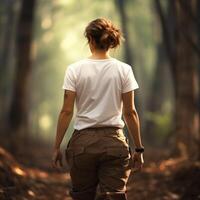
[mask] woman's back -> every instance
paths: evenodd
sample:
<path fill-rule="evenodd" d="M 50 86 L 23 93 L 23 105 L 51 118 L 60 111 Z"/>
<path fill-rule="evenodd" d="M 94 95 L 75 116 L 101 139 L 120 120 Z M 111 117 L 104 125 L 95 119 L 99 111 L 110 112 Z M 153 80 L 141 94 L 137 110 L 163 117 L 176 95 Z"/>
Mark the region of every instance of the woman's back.
<path fill-rule="evenodd" d="M 134 103 L 134 91 L 138 86 L 133 73 L 131 66 L 109 56 L 109 50 L 118 46 L 122 37 L 120 30 L 113 25 L 112 22 L 103 18 L 99 18 L 90 22 L 84 31 L 92 54 L 90 57 L 71 64 L 67 67 L 65 75 L 63 87 L 64 91 L 64 102 L 59 116 L 53 157 L 53 166 L 57 167 L 59 163 L 62 164 L 62 154 L 60 150 L 60 145 L 74 113 L 74 103 L 76 102 L 77 113 L 75 117 L 74 130 L 69 142 L 65 151 L 65 157 L 68 164 L 72 185 L 70 193 L 71 197 L 75 200 L 101 200 L 110 199 L 127 200 L 126 193 L 126 186 L 130 173 L 132 165 L 132 160 L 137 169 L 141 169 L 143 162 L 142 152 L 144 151 L 140 136 L 139 120 Z M 122 118 L 122 105 L 123 107 L 123 115 L 129 131 L 132 135 L 136 146 L 135 150 L 136 152 L 132 155 L 123 130 L 125 124 Z"/>
<path fill-rule="evenodd" d="M 95 127 L 106 126 L 113 126 L 123 128 L 125 124 L 121 118 L 122 112 L 122 105 L 121 94 L 139 87 L 134 77 L 131 66 L 118 60 L 113 58 L 101 59 L 93 59 L 87 58 L 72 64 L 67 68 L 63 85 L 63 89 L 69 90 L 76 91 L 76 104 L 77 112 L 75 120 L 74 128 L 79 130 L 85 128 L 95 126 Z"/>

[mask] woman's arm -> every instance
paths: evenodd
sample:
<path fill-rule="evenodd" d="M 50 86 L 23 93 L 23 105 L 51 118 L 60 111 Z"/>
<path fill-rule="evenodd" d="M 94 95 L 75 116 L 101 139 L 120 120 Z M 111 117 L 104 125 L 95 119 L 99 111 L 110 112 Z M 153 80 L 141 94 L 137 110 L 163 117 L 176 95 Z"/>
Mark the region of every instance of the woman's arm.
<path fill-rule="evenodd" d="M 123 108 L 123 113 L 124 119 L 126 123 L 130 136 L 131 134 L 131 139 L 132 137 L 134 143 L 137 148 L 143 147 L 141 139 L 140 128 L 140 124 L 138 115 L 135 107 L 134 100 L 134 91 L 129 91 L 131 92 L 123 93 L 122 92 Z"/>
<path fill-rule="evenodd" d="M 143 147 L 142 140 L 141 142 L 140 125 L 139 118 L 135 107 L 134 98 L 134 91 L 129 91 L 131 92 L 123 93 L 122 92 L 123 110 L 123 114 L 125 122 L 127 126 L 130 137 L 132 143 L 134 143 L 136 148 L 140 148 Z M 139 153 L 135 152 L 133 156 L 133 158 L 134 164 L 136 168 L 141 169 L 144 162 L 144 160 L 142 154 L 143 153 Z"/>
<path fill-rule="evenodd" d="M 64 137 L 66 131 L 70 123 L 73 116 L 74 100 L 75 102 L 76 93 L 72 91 L 68 90 L 65 90 L 64 95 L 64 100 L 62 108 L 58 118 L 57 128 L 55 141 L 54 146 L 54 151 L 52 160 L 53 162 L 53 166 L 56 167 L 57 167 L 57 162 L 59 162 L 61 166 L 62 164 L 62 155 L 60 151 L 60 146 Z"/>

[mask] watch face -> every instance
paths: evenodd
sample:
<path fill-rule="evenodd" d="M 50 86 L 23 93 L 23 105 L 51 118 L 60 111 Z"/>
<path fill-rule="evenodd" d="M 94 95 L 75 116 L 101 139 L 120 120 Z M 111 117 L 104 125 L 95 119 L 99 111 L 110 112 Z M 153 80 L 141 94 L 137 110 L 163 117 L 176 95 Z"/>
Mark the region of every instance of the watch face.
<path fill-rule="evenodd" d="M 135 148 L 135 151 L 138 152 L 144 152 L 144 148 Z"/>

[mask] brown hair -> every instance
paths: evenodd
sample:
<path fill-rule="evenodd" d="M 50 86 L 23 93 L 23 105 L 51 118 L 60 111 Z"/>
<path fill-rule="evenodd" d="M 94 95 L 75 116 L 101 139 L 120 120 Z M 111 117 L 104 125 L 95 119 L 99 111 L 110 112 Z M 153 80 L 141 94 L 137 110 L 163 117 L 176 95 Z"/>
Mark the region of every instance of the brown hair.
<path fill-rule="evenodd" d="M 110 20 L 103 18 L 97 18 L 89 23 L 86 28 L 84 34 L 88 41 L 88 43 L 92 40 L 94 43 L 95 44 L 95 48 L 102 50 L 107 50 L 110 48 L 114 48 L 120 45 L 121 39 L 123 39 L 121 31 L 116 27 L 114 26 Z"/>

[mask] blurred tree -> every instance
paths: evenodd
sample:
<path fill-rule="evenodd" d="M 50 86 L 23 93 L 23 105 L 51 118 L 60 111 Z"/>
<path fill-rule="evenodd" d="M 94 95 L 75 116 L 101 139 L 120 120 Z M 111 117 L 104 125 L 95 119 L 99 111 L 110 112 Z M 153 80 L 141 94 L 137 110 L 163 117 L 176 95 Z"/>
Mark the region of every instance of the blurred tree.
<path fill-rule="evenodd" d="M 31 70 L 31 45 L 33 29 L 34 11 L 36 0 L 32 0 L 26 1 L 27 0 L 22 0 L 21 9 L 17 30 L 16 42 L 17 58 L 15 77 L 13 84 L 13 92 L 10 109 L 8 121 L 8 125 L 11 130 L 11 134 L 16 134 L 16 132 L 24 133 L 25 130 L 27 135 L 28 121 L 28 108 L 27 104 L 28 96 L 28 89 L 29 81 Z M 15 133 L 12 132 L 15 131 Z"/>
<path fill-rule="evenodd" d="M 126 1 L 122 0 L 115 0 L 115 3 L 119 13 L 122 29 L 123 34 L 125 39 L 124 50 L 124 54 L 125 62 L 131 65 L 133 65 L 133 54 L 131 53 L 131 49 L 130 44 L 128 30 L 128 25 L 127 27 L 128 23 L 126 22 L 128 22 L 125 10 L 125 5 Z"/>
<path fill-rule="evenodd" d="M 173 128 L 169 128 L 173 125 L 171 118 L 173 116 L 172 112 L 173 108 L 173 95 L 171 92 L 173 85 L 171 79 L 171 72 L 169 68 L 169 63 L 168 59 L 166 55 L 165 43 L 162 38 L 160 38 L 159 33 L 157 37 L 158 43 L 156 47 L 157 60 L 156 58 L 155 68 L 153 71 L 153 77 L 151 87 L 149 90 L 150 92 L 148 100 L 147 107 L 148 115 L 144 132 L 149 134 L 146 134 L 146 140 L 151 141 L 151 145 L 154 144 L 163 145 L 168 143 L 172 129 Z M 166 14 L 166 20 L 169 21 L 171 20 L 171 16 L 168 11 Z M 164 123 L 160 123 L 161 118 L 166 121 Z M 156 21 L 156 27 L 158 27 L 159 19 Z M 161 131 L 163 125 L 165 130 L 166 131 Z M 157 13 L 161 14 L 160 13 L 157 6 Z M 171 102 L 169 107 L 167 102 Z M 159 17 L 160 19 L 160 14 L 159 16 L 155 18 L 157 19 Z"/>
<path fill-rule="evenodd" d="M 0 6 L 1 10 L 0 21 L 1 21 L 0 26 L 1 30 L 0 35 L 0 106 L 1 104 L 0 120 L 1 128 L 5 127 L 4 126 L 5 120 L 4 122 L 8 106 L 8 99 L 10 90 L 8 89 L 10 85 L 11 80 L 10 79 L 12 72 L 13 71 L 11 67 L 13 63 L 14 59 L 13 53 L 15 28 L 17 11 L 19 1 L 9 0 L 5 0 L 7 1 L 0 1 Z"/>
<path fill-rule="evenodd" d="M 155 5 L 160 18 L 162 29 L 163 34 L 163 38 L 165 42 L 166 48 L 170 62 L 171 71 L 173 78 L 174 83 L 175 101 L 175 114 L 174 118 L 176 123 L 176 144 L 178 148 L 176 152 L 177 154 L 181 153 L 185 153 L 191 159 L 199 159 L 199 137 L 199 126 L 198 103 L 197 101 L 198 97 L 198 72 L 197 74 L 198 58 L 199 50 L 197 40 L 197 28 L 199 24 L 198 18 L 196 18 L 197 14 L 197 0 L 190 1 L 182 0 L 170 0 L 169 3 L 168 8 L 172 18 L 171 17 L 170 24 L 166 19 L 165 13 L 162 7 L 160 0 L 155 0 Z"/>
<path fill-rule="evenodd" d="M 200 63 L 199 61 L 198 68 L 198 85 L 199 93 L 197 103 L 198 101 L 198 107 L 199 121 L 199 130 L 200 128 Z M 200 1 L 197 1 L 197 18 L 200 19 Z M 200 47 L 200 23 L 198 26 L 198 43 Z M 198 143 L 199 145 L 199 152 L 200 150 L 200 142 Z M 200 134 L 199 132 L 199 136 L 200 138 Z M 200 59 L 199 56 L 198 58 Z M 200 158 L 200 155 L 199 156 Z"/>

